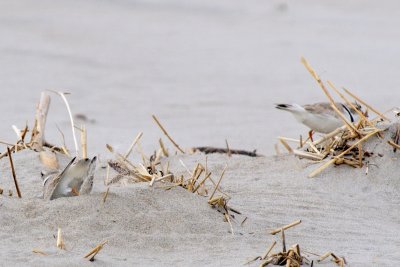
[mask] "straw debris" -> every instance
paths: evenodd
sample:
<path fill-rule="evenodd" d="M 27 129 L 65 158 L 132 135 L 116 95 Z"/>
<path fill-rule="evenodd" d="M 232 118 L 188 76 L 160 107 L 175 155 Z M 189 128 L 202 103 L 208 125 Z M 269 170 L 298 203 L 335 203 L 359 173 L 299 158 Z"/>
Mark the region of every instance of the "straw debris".
<path fill-rule="evenodd" d="M 297 220 L 292 223 L 276 229 L 270 232 L 271 236 L 279 233 L 281 234 L 280 238 L 282 243 L 282 250 L 278 252 L 272 253 L 272 252 L 278 242 L 274 241 L 270 244 L 262 255 L 253 258 L 244 264 L 249 264 L 256 261 L 260 261 L 259 267 L 270 265 L 268 264 L 277 265 L 291 267 L 299 267 L 304 264 L 309 265 L 310 263 L 310 259 L 309 259 L 301 253 L 300 244 L 295 244 L 291 246 L 287 249 L 285 234 L 285 231 L 301 223 L 301 220 Z M 314 253 L 307 253 L 305 254 L 311 254 L 319 257 L 317 261 L 319 262 L 325 259 L 330 256 L 332 256 L 332 261 L 336 263 L 337 265 L 342 266 L 346 265 L 346 261 L 343 257 L 339 257 L 334 254 L 330 252 L 320 256 Z M 314 263 L 311 261 L 311 267 Z"/>
<path fill-rule="evenodd" d="M 343 88 L 343 93 L 334 86 L 332 82 L 327 81 L 329 86 L 345 103 L 349 105 L 358 113 L 359 121 L 353 123 L 348 121 L 337 108 L 333 97 L 324 83 L 315 71 L 303 57 L 302 62 L 311 75 L 317 82 L 328 99 L 333 109 L 343 121 L 343 126 L 327 134 L 318 140 L 306 140 L 305 142 L 300 138 L 299 140 L 283 137 L 278 137 L 278 139 L 291 154 L 292 151 L 298 157 L 322 163 L 319 167 L 309 174 L 309 177 L 315 177 L 331 165 L 347 165 L 356 168 L 360 168 L 366 165 L 370 153 L 364 148 L 364 144 L 372 138 L 381 138 L 384 130 L 383 122 L 389 123 L 390 121 L 386 116 L 351 92 L 347 89 Z M 387 143 L 392 146 L 395 152 L 400 147 L 398 144 L 400 137 L 400 129 L 395 137 Z M 360 106 L 358 102 L 378 116 L 379 120 L 368 118 L 367 111 L 363 112 L 356 106 Z M 298 143 L 298 147 L 294 150 L 288 145 L 287 141 Z"/>

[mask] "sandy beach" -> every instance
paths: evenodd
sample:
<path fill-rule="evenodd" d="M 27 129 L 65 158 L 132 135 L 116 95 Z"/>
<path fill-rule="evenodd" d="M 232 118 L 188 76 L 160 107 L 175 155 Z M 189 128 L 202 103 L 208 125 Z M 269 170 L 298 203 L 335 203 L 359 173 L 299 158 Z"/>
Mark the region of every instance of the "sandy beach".
<path fill-rule="evenodd" d="M 400 244 L 400 187 L 398 154 L 389 146 L 370 147 L 385 156 L 374 156 L 367 176 L 364 168 L 330 167 L 315 178 L 307 178 L 316 165 L 290 155 L 281 147 L 281 155 L 277 156 L 274 149 L 278 136 L 297 138 L 309 131 L 289 114 L 274 108 L 274 103 L 309 103 L 327 100 L 300 61 L 302 55 L 309 60 L 324 80 L 331 80 L 339 87 L 347 87 L 383 112 L 400 104 L 398 71 L 400 63 L 394 59 L 400 46 L 398 4 L 394 1 L 323 1 L 156 1 L 25 1 L 0 2 L 0 33 L 3 37 L 0 43 L 0 78 L 1 106 L 0 141 L 14 144 L 17 137 L 11 126 L 33 126 L 36 105 L 43 90 L 49 89 L 72 93 L 67 95 L 73 114 L 87 117 L 75 123 L 87 125 L 89 157 L 98 156 L 100 160 L 96 171 L 93 192 L 89 195 L 45 201 L 39 197 L 43 190 L 40 172 L 44 169 L 37 153 L 27 150 L 12 154 L 22 195 L 21 199 L 17 198 L 7 157 L 0 159 L 0 186 L 4 191 L 0 198 L 0 266 L 240 266 L 262 253 L 275 239 L 278 243 L 276 251 L 281 249 L 280 237 L 267 234 L 274 229 L 300 219 L 302 223 L 286 232 L 287 245 L 298 244 L 311 259 L 330 251 L 347 260 L 347 266 L 396 266 L 400 261 L 400 254 L 396 249 Z M 205 164 L 206 154 L 178 154 L 151 118 L 154 113 L 184 150 L 198 146 L 226 147 L 225 139 L 235 149 L 257 150 L 263 157 L 232 156 L 213 154 L 207 157 L 208 167 L 216 181 L 226 165 L 227 169 L 220 188 L 232 198 L 228 204 L 242 213 L 233 224 L 234 235 L 221 214 L 207 204 L 207 198 L 189 192 L 178 186 L 166 191 L 162 183 L 150 188 L 147 183 L 111 186 L 107 200 L 103 203 L 107 160 L 114 156 L 106 150 L 106 144 L 112 145 L 115 150 L 124 153 L 138 133 L 142 131 L 141 145 L 145 154 L 149 155 L 159 148 L 158 139 L 162 137 L 172 155 L 161 160 L 168 163 L 175 176 L 188 175 L 180 160 L 191 170 L 199 163 Z M 52 98 L 46 126 L 46 140 L 58 146 L 63 145 L 59 130 L 64 133 L 67 147 L 74 151 L 68 114 L 61 99 L 52 93 Z M 92 263 L 82 258 L 86 253 L 104 240 L 108 242 Z M 66 250 L 56 248 L 57 227 L 62 229 Z M 132 162 L 140 163 L 140 153 L 135 149 Z M 327 260 L 313 266 L 338 266 Z M 59 157 L 60 166 L 65 166 L 70 159 Z M 0 144 L 1 154 L 7 146 Z M 36 249 L 46 256 L 31 251 Z M 248 266 L 258 266 L 258 261 Z"/>

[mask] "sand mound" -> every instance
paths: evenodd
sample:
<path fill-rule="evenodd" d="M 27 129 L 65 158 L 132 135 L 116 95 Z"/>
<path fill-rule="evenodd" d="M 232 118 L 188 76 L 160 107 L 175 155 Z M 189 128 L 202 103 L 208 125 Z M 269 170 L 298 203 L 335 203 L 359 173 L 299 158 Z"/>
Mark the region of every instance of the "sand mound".
<path fill-rule="evenodd" d="M 94 190 L 91 195 L 44 201 L 35 197 L 41 193 L 40 165 L 38 155 L 28 150 L 13 154 L 23 199 L 7 196 L 8 189 L 14 190 L 7 159 L 0 160 L 2 172 L 1 185 L 5 191 L 0 198 L 0 222 L 2 226 L 0 248 L 0 256 L 7 264 L 36 266 L 97 265 L 217 266 L 237 266 L 262 253 L 275 237 L 269 236 L 267 231 L 301 218 L 303 223 L 286 232 L 288 244 L 299 243 L 303 250 L 320 254 L 330 251 L 345 257 L 351 266 L 363 266 L 367 263 L 376 266 L 390 265 L 400 261 L 400 254 L 394 249 L 398 246 L 400 190 L 398 154 L 386 143 L 386 139 L 372 139 L 364 147 L 374 154 L 370 157 L 369 173 L 365 175 L 365 169 L 358 169 L 345 166 L 332 166 L 313 179 L 306 177 L 316 166 L 307 160 L 300 160 L 291 155 L 253 158 L 238 156 L 208 155 L 209 169 L 215 175 L 219 175 L 227 162 L 229 167 L 222 184 L 224 191 L 233 197 L 229 204 L 249 218 L 243 226 L 234 223 L 235 236 L 229 233 L 229 225 L 223 221 L 222 215 L 208 206 L 206 198 L 198 196 L 178 187 L 170 190 L 149 187 L 147 183 L 111 187 L 109 195 L 104 205 L 103 200 L 105 170 L 100 167 L 96 174 Z M 172 171 L 178 175 L 187 171 L 178 161 L 183 160 L 190 170 L 198 162 L 204 162 L 205 154 L 168 157 Z M 104 240 L 109 242 L 92 263 L 82 258 L 89 250 Z M 56 248 L 55 235 L 59 226 L 62 230 L 67 250 L 63 251 Z M 32 253 L 32 249 L 39 249 L 49 255 L 43 256 Z"/>

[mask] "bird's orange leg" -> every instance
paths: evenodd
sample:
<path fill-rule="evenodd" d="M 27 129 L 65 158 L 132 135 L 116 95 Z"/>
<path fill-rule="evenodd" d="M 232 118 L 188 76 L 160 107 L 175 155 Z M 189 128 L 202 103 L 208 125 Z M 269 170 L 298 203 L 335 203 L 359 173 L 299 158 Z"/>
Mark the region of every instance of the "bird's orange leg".
<path fill-rule="evenodd" d="M 314 143 L 313 136 L 313 132 L 315 131 L 311 130 L 308 132 L 308 136 L 312 143 L 313 141 Z"/>

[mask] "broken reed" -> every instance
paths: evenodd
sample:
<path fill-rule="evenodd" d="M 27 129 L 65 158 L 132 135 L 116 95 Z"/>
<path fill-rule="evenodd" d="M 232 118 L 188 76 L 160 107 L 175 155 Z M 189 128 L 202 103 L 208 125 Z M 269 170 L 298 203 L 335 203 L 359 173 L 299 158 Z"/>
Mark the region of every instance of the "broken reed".
<path fill-rule="evenodd" d="M 352 93 L 347 89 L 343 88 L 343 90 L 351 99 L 342 94 L 330 81 L 327 82 L 329 86 L 345 103 L 349 105 L 358 113 L 360 120 L 356 123 L 349 122 L 337 108 L 334 100 L 332 96 L 322 80 L 308 62 L 303 57 L 301 61 L 311 75 L 316 81 L 328 99 L 332 108 L 345 125 L 335 130 L 316 141 L 305 141 L 292 139 L 279 136 L 279 140 L 289 152 L 294 154 L 299 157 L 321 162 L 330 155 L 332 158 L 324 163 L 312 172 L 309 177 L 314 177 L 333 164 L 339 165 L 344 164 L 354 167 L 363 167 L 364 152 L 362 144 L 366 142 L 371 137 L 379 135 L 382 130 L 377 128 L 374 120 L 369 120 L 364 113 L 358 110 L 353 103 L 358 102 L 362 104 L 377 115 L 380 119 L 388 120 L 383 114 Z M 287 141 L 298 141 L 300 149 L 293 149 L 288 145 Z M 390 145 L 397 149 L 398 144 L 389 141 Z"/>
<path fill-rule="evenodd" d="M 167 180 L 170 184 L 164 186 L 166 190 L 179 186 L 191 192 L 204 196 L 209 195 L 208 204 L 212 207 L 223 213 L 225 220 L 229 223 L 231 230 L 232 235 L 233 231 L 232 221 L 234 217 L 231 213 L 241 214 L 227 205 L 230 198 L 227 194 L 221 191 L 220 186 L 223 177 L 227 169 L 227 166 L 224 168 L 218 181 L 216 183 L 211 177 L 211 172 L 208 172 L 207 165 L 207 156 L 205 166 L 205 168 L 201 163 L 197 163 L 192 172 L 188 169 L 181 159 L 181 164 L 187 171 L 189 177 L 185 179 L 183 175 L 176 176 L 169 171 L 169 162 L 167 162 L 167 167 L 165 171 L 160 159 L 162 154 L 167 155 L 166 149 L 161 139 L 159 141 L 160 149 L 153 154 L 147 162 L 145 154 L 142 155 L 143 163 L 135 165 L 127 159 L 128 152 L 125 157 L 115 151 L 113 147 L 107 144 L 107 149 L 114 154 L 115 160 L 108 161 L 107 173 L 107 177 L 105 181 L 106 186 L 116 183 L 122 179 L 126 179 L 133 182 L 148 182 L 151 188 L 156 182 L 163 182 Z M 214 188 L 210 196 L 205 184 L 208 179 L 213 184 Z M 109 178 L 109 167 L 118 172 L 115 177 Z M 222 194 L 216 195 L 217 192 Z M 133 144 L 137 143 L 134 140 Z"/>
<path fill-rule="evenodd" d="M 299 244 L 295 244 L 291 246 L 287 250 L 285 234 L 285 231 L 301 223 L 301 220 L 297 220 L 287 225 L 283 226 L 271 231 L 270 234 L 273 235 L 280 233 L 280 236 L 282 244 L 282 251 L 275 253 L 270 254 L 278 242 L 274 241 L 268 246 L 263 254 L 252 259 L 245 264 L 249 264 L 255 261 L 259 260 L 260 262 L 259 266 L 262 267 L 266 266 L 270 264 L 291 267 L 299 267 L 303 265 L 310 265 L 310 260 L 306 257 L 302 255 Z M 333 252 L 329 252 L 321 256 L 314 253 L 306 253 L 315 255 L 319 257 L 317 261 L 320 262 L 327 258 L 327 257 L 332 256 L 332 261 L 336 263 L 339 266 L 343 267 L 346 263 L 344 257 L 339 257 L 332 253 Z M 311 267 L 313 264 L 311 261 Z"/>
<path fill-rule="evenodd" d="M 18 197 L 20 198 L 22 197 L 21 194 L 18 183 L 17 179 L 13 162 L 12 155 L 11 151 L 9 147 L 7 147 L 8 157 L 9 157 L 10 165 L 14 182 L 16 189 Z"/>
<path fill-rule="evenodd" d="M 261 267 L 269 265 L 269 264 L 285 266 L 291 267 L 296 266 L 301 266 L 307 259 L 301 255 L 300 248 L 301 247 L 297 244 L 292 245 L 287 251 L 285 232 L 284 231 L 301 223 L 301 219 L 292 223 L 276 229 L 270 232 L 271 236 L 281 232 L 282 251 L 277 253 L 270 254 L 275 246 L 277 242 L 275 241 L 270 245 L 267 248 L 264 253 L 260 256 L 258 256 L 251 260 L 245 264 L 249 264 L 255 261 L 259 260 L 261 261 L 259 265 Z"/>

